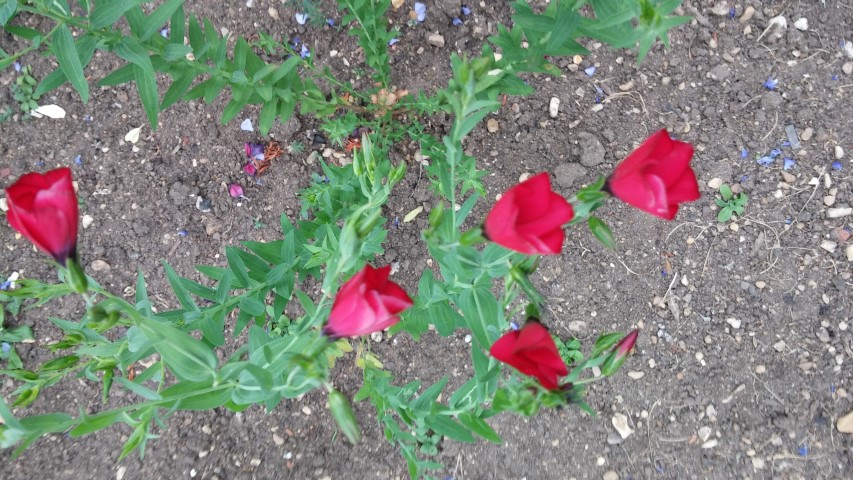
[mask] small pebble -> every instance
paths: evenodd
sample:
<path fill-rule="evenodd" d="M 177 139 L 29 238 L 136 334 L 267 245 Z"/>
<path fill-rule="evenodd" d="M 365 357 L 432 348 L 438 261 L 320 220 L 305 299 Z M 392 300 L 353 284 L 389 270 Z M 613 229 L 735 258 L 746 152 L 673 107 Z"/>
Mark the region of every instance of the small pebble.
<path fill-rule="evenodd" d="M 793 25 L 797 29 L 801 31 L 805 31 L 808 30 L 808 20 L 805 18 L 801 18 L 797 20 L 796 20 Z"/>
<path fill-rule="evenodd" d="M 557 118 L 559 111 L 560 103 L 560 99 L 556 97 L 552 97 L 550 101 L 549 108 L 549 114 L 551 118 Z"/>
<path fill-rule="evenodd" d="M 445 39 L 441 34 L 435 33 L 428 36 L 427 42 L 431 45 L 442 49 L 445 45 Z"/>
<path fill-rule="evenodd" d="M 853 62 L 847 62 L 843 64 L 842 68 L 842 72 L 847 75 L 849 75 L 853 74 Z"/>
<path fill-rule="evenodd" d="M 812 138 L 814 131 L 811 127 L 806 127 L 808 128 L 805 128 L 800 136 L 801 140 L 804 141 L 808 141 Z"/>
<path fill-rule="evenodd" d="M 491 133 L 495 133 L 498 132 L 499 128 L 499 121 L 493 118 L 489 118 L 487 122 L 487 131 Z"/>
<path fill-rule="evenodd" d="M 836 145 L 834 149 L 834 154 L 836 159 L 839 160 L 843 158 L 845 153 L 843 147 L 839 146 L 841 145 Z"/>
<path fill-rule="evenodd" d="M 708 182 L 708 186 L 711 188 L 715 190 L 719 189 L 723 183 L 723 180 L 720 178 L 713 178 Z"/>
<path fill-rule="evenodd" d="M 639 380 L 645 376 L 645 372 L 639 371 L 629 371 L 628 374 L 629 377 L 635 380 Z"/>
<path fill-rule="evenodd" d="M 747 6 L 739 19 L 739 23 L 744 24 L 750 21 L 754 15 L 755 11 L 754 7 L 750 6 Z"/>
<path fill-rule="evenodd" d="M 738 329 L 742 326 L 742 321 L 738 319 L 732 318 L 730 318 L 725 321 L 734 329 Z"/>
<path fill-rule="evenodd" d="M 755 369 L 756 374 L 762 374 L 766 372 L 766 367 L 763 365 L 757 365 Z"/>
<path fill-rule="evenodd" d="M 310 407 L 306 406 L 305 406 L 300 410 L 306 415 L 310 415 L 312 414 L 312 410 Z"/>
<path fill-rule="evenodd" d="M 828 240 L 825 239 L 821 241 L 820 246 L 823 249 L 831 253 L 835 252 L 838 243 Z"/>
<path fill-rule="evenodd" d="M 828 209 L 826 214 L 828 218 L 839 218 L 853 214 L 853 208 L 846 207 L 848 208 L 832 208 Z"/>

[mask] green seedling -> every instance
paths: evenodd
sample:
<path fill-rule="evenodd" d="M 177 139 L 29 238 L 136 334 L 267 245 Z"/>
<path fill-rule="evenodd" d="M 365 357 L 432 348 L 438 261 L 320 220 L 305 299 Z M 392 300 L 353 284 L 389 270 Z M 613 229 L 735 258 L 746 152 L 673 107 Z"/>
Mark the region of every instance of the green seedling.
<path fill-rule="evenodd" d="M 717 217 L 718 221 L 722 223 L 727 222 L 735 214 L 742 216 L 744 212 L 744 208 L 747 203 L 749 198 L 746 193 L 740 193 L 735 196 L 729 185 L 723 184 L 720 188 L 720 194 L 722 198 L 716 198 L 715 202 L 721 209 Z"/>
<path fill-rule="evenodd" d="M 37 80 L 31 75 L 31 66 L 26 66 L 21 69 L 13 87 L 13 97 L 19 104 L 21 111 L 28 113 L 38 108 L 37 100 L 41 97 L 35 90 L 38 84 Z"/>

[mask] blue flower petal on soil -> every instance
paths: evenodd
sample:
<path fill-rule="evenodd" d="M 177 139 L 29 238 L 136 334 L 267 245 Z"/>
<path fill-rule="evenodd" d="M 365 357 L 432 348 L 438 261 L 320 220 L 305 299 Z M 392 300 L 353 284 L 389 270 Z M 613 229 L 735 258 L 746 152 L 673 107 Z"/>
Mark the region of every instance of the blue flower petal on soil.
<path fill-rule="evenodd" d="M 295 13 L 294 17 L 298 24 L 303 25 L 307 22 L 308 16 L 306 13 Z"/>
<path fill-rule="evenodd" d="M 399 42 L 399 39 L 397 38 L 392 38 L 392 39 L 388 41 L 388 46 L 392 46 Z"/>
<path fill-rule="evenodd" d="M 257 143 L 247 143 L 245 144 L 248 157 L 258 160 L 264 160 L 264 153 L 265 145 Z"/>
<path fill-rule="evenodd" d="M 514 322 L 510 322 L 510 328 L 514 331 L 515 331 L 519 330 L 519 326 L 518 324 Z"/>
<path fill-rule="evenodd" d="M 426 5 L 420 2 L 416 2 L 414 6 L 414 10 L 416 14 L 417 22 L 424 22 L 426 17 L 426 12 L 427 8 Z"/>
<path fill-rule="evenodd" d="M 798 450 L 798 454 L 801 456 L 807 456 L 809 452 L 808 446 L 804 444 L 805 445 L 801 445 Z"/>
<path fill-rule="evenodd" d="M 460 18 L 456 17 L 454 17 L 452 21 L 452 25 L 456 26 L 463 25 L 464 23 Z"/>
<path fill-rule="evenodd" d="M 785 219 L 785 223 L 788 225 L 792 224 L 792 218 L 788 217 Z"/>
<path fill-rule="evenodd" d="M 462 5 L 461 8 L 461 13 L 466 16 L 471 14 L 471 9 L 465 5 Z"/>
<path fill-rule="evenodd" d="M 16 72 L 20 72 L 22 68 L 20 63 L 16 61 L 16 62 L 13 63 L 13 67 Z"/>
<path fill-rule="evenodd" d="M 773 149 L 770 153 L 769 155 L 773 158 L 775 158 L 781 155 L 782 151 L 779 149 Z"/>
<path fill-rule="evenodd" d="M 774 157 L 770 156 L 763 156 L 765 157 L 758 158 L 757 161 L 758 164 L 766 167 L 771 165 L 775 162 Z"/>
<path fill-rule="evenodd" d="M 746 148 L 742 148 L 741 153 L 741 157 L 742 159 L 747 158 L 748 154 L 748 149 Z"/>
<path fill-rule="evenodd" d="M 831 79 L 834 81 L 838 81 L 840 77 L 836 74 L 837 75 L 832 75 Z"/>
<path fill-rule="evenodd" d="M 159 32 L 161 36 L 165 38 L 169 38 L 170 31 L 169 27 L 163 27 Z"/>
<path fill-rule="evenodd" d="M 83 163 L 81 155 L 77 155 L 74 159 L 75 164 L 80 165 L 84 164 Z"/>
<path fill-rule="evenodd" d="M 9 289 L 11 286 L 12 281 L 7 280 L 1 283 L 0 284 L 0 291 L 4 291 Z"/>
<path fill-rule="evenodd" d="M 43 167 L 45 164 L 45 162 L 40 160 L 38 161 L 36 161 L 35 164 L 36 167 Z"/>
<path fill-rule="evenodd" d="M 308 48 L 303 44 L 301 47 L 300 56 L 304 59 L 308 58 L 312 55 L 311 54 Z"/>
<path fill-rule="evenodd" d="M 0 342 L 0 351 L 1 349 L 3 354 L 7 354 L 9 353 L 11 349 L 11 345 L 10 344 L 6 342 L 2 342 L 1 344 Z"/>
<path fill-rule="evenodd" d="M 596 70 L 596 68 L 595 66 L 591 66 L 585 69 L 584 70 L 585 74 L 590 77 L 591 77 L 595 74 Z"/>
<path fill-rule="evenodd" d="M 736 15 L 736 9 L 735 7 L 731 7 L 730 12 L 729 10 L 729 15 L 732 20 Z"/>
<path fill-rule="evenodd" d="M 779 146 L 784 147 L 788 147 L 790 146 L 790 142 L 789 141 L 785 141 Z"/>
<path fill-rule="evenodd" d="M 335 25 L 335 20 L 332 18 L 327 18 L 326 22 L 329 26 L 334 27 Z"/>
<path fill-rule="evenodd" d="M 831 166 L 833 170 L 840 171 L 843 167 L 842 163 L 839 161 L 834 161 Z"/>
<path fill-rule="evenodd" d="M 790 158 L 786 157 L 783 160 L 783 170 L 787 171 L 791 169 L 796 165 L 796 161 Z"/>
<path fill-rule="evenodd" d="M 188 235 L 188 233 L 186 230 L 180 229 L 182 230 L 178 230 L 177 235 L 180 237 L 184 237 Z"/>
<path fill-rule="evenodd" d="M 774 90 L 776 87 L 778 83 L 778 79 L 773 79 L 772 77 L 768 77 L 767 81 L 762 85 L 769 90 Z"/>

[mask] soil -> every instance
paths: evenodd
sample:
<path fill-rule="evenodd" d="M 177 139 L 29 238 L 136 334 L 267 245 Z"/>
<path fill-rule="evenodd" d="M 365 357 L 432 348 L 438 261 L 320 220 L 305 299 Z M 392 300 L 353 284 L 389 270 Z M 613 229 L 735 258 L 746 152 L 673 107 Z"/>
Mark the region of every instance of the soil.
<path fill-rule="evenodd" d="M 592 42 L 580 65 L 562 59 L 563 77 L 529 76 L 536 94 L 510 100 L 495 116 L 499 130 L 475 129 L 465 147 L 492 174 L 484 178 L 491 198 L 517 182 L 523 173 L 549 171 L 565 195 L 607 173 L 641 141 L 661 127 L 696 146 L 695 163 L 703 198 L 682 208 L 674 222 L 665 222 L 613 201 L 601 211 L 619 240 L 616 252 L 605 250 L 583 229 L 570 229 L 563 255 L 543 261 L 537 281 L 550 303 L 549 326 L 562 337 L 577 336 L 587 345 L 604 331 L 642 329 L 636 351 L 619 374 L 590 388 L 588 398 L 597 418 L 569 409 L 542 412 L 530 419 L 503 415 L 492 422 L 505 444 L 446 442 L 438 458 L 446 467 L 435 476 L 454 479 L 683 478 L 849 478 L 853 469 L 853 436 L 835 430 L 837 418 L 853 410 L 851 302 L 850 215 L 832 219 L 828 209 L 853 205 L 853 124 L 849 121 L 853 87 L 840 41 L 852 39 L 853 8 L 843 2 L 738 1 L 733 3 L 692 0 L 681 9 L 696 19 L 670 33 L 671 49 L 655 46 L 640 66 L 633 52 L 615 51 Z M 257 119 L 258 109 L 250 107 L 226 126 L 217 121 L 225 101 L 181 103 L 162 113 L 156 133 L 145 126 L 135 147 L 123 140 L 128 130 L 147 123 L 133 85 L 98 88 L 93 83 L 120 65 L 114 56 L 100 52 L 91 64 L 92 100 L 84 105 L 68 85 L 47 96 L 69 112 L 64 120 L 14 118 L 0 124 L 0 167 L 9 169 L 0 183 L 4 188 L 25 172 L 67 165 L 73 168 L 85 214 L 95 221 L 81 232 L 79 249 L 88 272 L 114 293 L 126 291 L 143 270 L 160 309 L 176 305 L 159 262 L 165 258 L 180 274 L 191 276 L 195 264 L 223 265 L 225 245 L 278 238 L 281 212 L 294 219 L 300 209 L 296 194 L 319 168 L 307 162 L 316 120 L 298 116 L 271 132 L 280 143 L 303 142 L 307 150 L 276 162 L 259 185 L 246 182 L 241 170 L 243 142 L 260 139 L 238 127 L 243 118 Z M 354 406 L 363 428 L 363 442 L 351 447 L 337 431 L 321 394 L 309 394 L 267 413 L 255 406 L 239 415 L 225 410 L 174 414 L 144 454 L 116 460 L 129 430 L 120 426 L 82 438 L 48 435 L 15 460 L 3 451 L 3 478 L 234 479 L 296 478 L 301 479 L 407 478 L 404 460 L 385 439 L 367 403 Z M 429 1 L 427 21 L 413 29 L 404 25 L 408 6 L 390 15 L 402 38 L 392 52 L 395 85 L 430 92 L 447 84 L 450 53 L 476 55 L 498 22 L 509 24 L 508 2 L 473 2 L 465 25 L 457 26 Z M 205 2 L 193 0 L 185 8 L 243 36 L 265 31 L 303 37 L 319 64 L 327 64 L 345 80 L 364 62 L 346 29 L 296 25 L 292 8 L 271 0 Z M 449 372 L 458 384 L 473 372 L 462 331 L 449 339 L 427 334 L 419 343 L 402 334 L 372 346 L 399 381 L 434 380 Z M 400 262 L 395 280 L 412 292 L 428 260 L 418 240 L 426 215 L 391 229 L 379 263 Z M 78 319 L 84 306 L 70 300 L 15 317 L 11 323 L 31 325 L 38 341 L 20 349 L 26 364 L 36 363 L 59 333 L 46 316 Z M 2 222 L 1 271 L 51 281 L 55 275 L 43 257 Z M 90 411 L 99 407 L 98 387 L 72 378 L 17 415 L 54 411 Z M 400 216 L 433 199 L 413 167 L 389 204 L 386 217 Z M 744 216 L 719 224 L 713 185 L 720 180 L 750 195 Z M 333 380 L 351 397 L 361 382 L 351 357 L 333 371 Z M 623 440 L 611 424 L 614 414 L 625 414 L 634 433 Z M 758 38 L 776 15 L 785 15 L 788 29 Z M 28 56 L 38 78 L 54 68 L 46 57 Z M 224 184 L 241 181 L 250 200 L 232 200 Z M 800 147 L 783 146 L 789 124 L 799 133 Z M 783 153 L 768 167 L 755 162 L 778 147 Z M 195 209 L 197 195 L 212 200 L 210 214 Z M 559 115 L 551 119 L 547 109 L 552 96 L 561 99 Z M 427 36 L 437 32 L 444 36 L 445 47 L 430 46 Z M 448 127 L 447 118 L 434 118 L 431 125 L 437 135 Z M 15 80 L 13 70 L 0 71 L 3 86 Z M 738 21 L 748 5 L 756 10 L 750 21 Z M 1 89 L 0 104 L 12 102 L 10 88 Z M 793 27 L 799 17 L 808 19 L 807 31 Z M 788 172 L 782 170 L 784 156 L 797 162 Z M 834 170 L 836 145 L 846 152 Z M 9 36 L 1 36 L 4 50 L 14 50 Z M 773 91 L 764 86 L 769 77 L 779 81 Z M 0 388 L 8 402 L 12 384 Z M 597 86 L 607 100 L 596 104 Z M 737 16 L 721 15 L 734 5 Z M 267 13 L 276 7 L 280 21 Z"/>

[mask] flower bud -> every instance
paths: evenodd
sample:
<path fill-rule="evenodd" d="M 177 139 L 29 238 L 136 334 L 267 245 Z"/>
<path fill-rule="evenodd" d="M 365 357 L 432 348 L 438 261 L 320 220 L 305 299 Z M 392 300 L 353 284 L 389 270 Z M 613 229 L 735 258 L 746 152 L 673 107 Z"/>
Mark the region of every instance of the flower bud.
<path fill-rule="evenodd" d="M 329 394 L 329 404 L 331 412 L 336 422 L 350 443 L 355 444 L 359 442 L 361 437 L 360 429 L 349 401 L 343 394 L 333 389 Z"/>
<path fill-rule="evenodd" d="M 615 373 L 622 365 L 635 344 L 640 330 L 635 329 L 619 341 L 614 347 L 612 351 L 608 356 L 601 368 L 602 374 L 606 376 L 609 376 Z"/>

